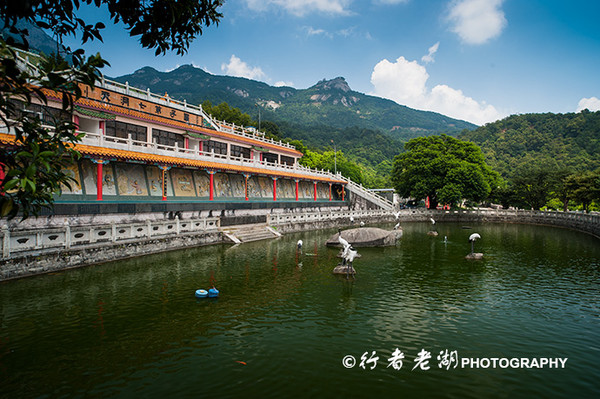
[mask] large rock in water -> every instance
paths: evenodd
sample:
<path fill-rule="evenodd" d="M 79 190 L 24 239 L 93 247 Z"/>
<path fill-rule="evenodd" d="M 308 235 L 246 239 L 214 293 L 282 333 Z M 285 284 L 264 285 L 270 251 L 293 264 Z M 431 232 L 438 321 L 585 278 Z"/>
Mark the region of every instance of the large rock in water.
<path fill-rule="evenodd" d="M 395 230 L 389 231 L 378 228 L 370 227 L 361 227 L 358 228 L 341 231 L 342 238 L 346 240 L 354 247 L 366 247 L 389 246 L 395 245 L 397 240 L 402 237 L 402 230 Z M 337 233 L 326 242 L 326 246 L 338 246 L 340 245 L 338 240 L 339 234 Z"/>

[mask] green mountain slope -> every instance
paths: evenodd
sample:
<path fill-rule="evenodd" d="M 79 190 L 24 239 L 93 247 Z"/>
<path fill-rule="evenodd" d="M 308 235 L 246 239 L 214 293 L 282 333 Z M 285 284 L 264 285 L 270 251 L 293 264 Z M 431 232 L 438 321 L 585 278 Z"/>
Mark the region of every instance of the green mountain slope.
<path fill-rule="evenodd" d="M 459 138 L 471 141 L 479 145 L 482 149 L 489 164 L 506 178 L 512 178 L 516 170 L 528 165 L 539 164 L 552 170 L 567 169 L 574 171 L 592 171 L 600 168 L 600 111 L 594 112 L 585 110 L 579 113 L 555 114 L 550 113 L 542 114 L 536 114 L 514 115 L 478 128 L 472 131 L 466 131 L 460 134 Z"/>
<path fill-rule="evenodd" d="M 318 138 L 321 126 L 344 128 L 355 126 L 362 128 L 380 130 L 393 137 L 403 140 L 417 136 L 441 133 L 456 134 L 464 129 L 474 129 L 475 125 L 431 112 L 420 111 L 399 105 L 392 101 L 352 91 L 345 80 L 340 77 L 330 80 L 324 80 L 307 89 L 300 90 L 289 87 L 275 87 L 250 79 L 213 75 L 189 65 L 185 65 L 169 72 L 160 72 L 150 67 L 143 68 L 129 75 L 121 76 L 114 80 L 159 93 L 166 92 L 173 98 L 182 99 L 195 104 L 208 100 L 215 105 L 224 102 L 258 118 L 259 106 L 262 119 L 304 128 L 312 138 Z"/>

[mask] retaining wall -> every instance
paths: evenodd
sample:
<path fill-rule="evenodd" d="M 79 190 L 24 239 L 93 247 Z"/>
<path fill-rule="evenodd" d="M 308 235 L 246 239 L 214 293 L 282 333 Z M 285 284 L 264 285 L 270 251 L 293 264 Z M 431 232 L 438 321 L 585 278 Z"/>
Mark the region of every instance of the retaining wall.
<path fill-rule="evenodd" d="M 450 210 L 447 211 L 440 210 L 409 209 L 403 210 L 398 213 L 400 221 L 416 221 L 429 222 L 430 218 L 442 222 L 476 222 L 515 223 L 543 225 L 567 228 L 588 233 L 600 238 L 600 214 L 589 214 L 578 212 L 531 211 L 523 210 Z"/>
<path fill-rule="evenodd" d="M 432 218 L 439 222 L 489 222 L 534 224 L 563 227 L 585 232 L 600 238 L 600 215 L 571 212 L 542 212 L 515 210 L 474 210 L 452 211 L 409 209 L 394 213 L 382 210 L 343 210 L 329 209 L 295 210 L 291 209 L 269 214 L 259 213 L 230 214 L 226 212 L 217 217 L 190 216 L 180 220 L 178 215 L 172 218 L 155 220 L 147 214 L 118 223 L 118 219 L 104 218 L 105 224 L 94 223 L 94 219 L 67 220 L 62 224 L 48 226 L 31 224 L 28 229 L 20 228 L 11 229 L 6 225 L 0 229 L 0 237 L 3 245 L 0 263 L 0 281 L 56 271 L 153 253 L 224 242 L 228 241 L 219 229 L 222 221 L 229 221 L 224 225 L 254 223 L 259 219 L 282 233 L 289 233 L 340 227 L 358 227 L 360 223 L 373 224 L 396 222 L 428 222 Z"/>

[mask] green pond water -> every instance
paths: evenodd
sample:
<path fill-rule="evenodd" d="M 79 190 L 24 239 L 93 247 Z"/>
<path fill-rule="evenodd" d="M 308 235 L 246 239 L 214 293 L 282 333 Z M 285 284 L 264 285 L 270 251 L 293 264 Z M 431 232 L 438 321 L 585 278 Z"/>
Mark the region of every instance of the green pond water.
<path fill-rule="evenodd" d="M 336 230 L 290 234 L 276 240 L 235 245 L 216 245 L 173 252 L 0 283 L 0 398 L 371 398 L 375 397 L 522 398 L 577 398 L 600 397 L 600 239 L 565 229 L 523 225 L 477 224 L 468 229 L 458 224 L 437 223 L 438 238 L 428 237 L 429 223 L 404 223 L 404 235 L 396 247 L 358 249 L 362 257 L 355 260 L 356 280 L 331 275 L 338 251 L 323 244 Z M 470 250 L 468 236 L 477 231 L 481 236 L 474 249 L 485 254 L 484 261 L 470 261 L 463 259 Z M 215 284 L 220 291 L 219 299 L 195 299 L 194 290 Z M 530 364 L 552 358 L 554 367 L 526 368 L 521 359 Z M 295 247 L 299 238 L 305 243 L 301 254 Z M 429 352 L 428 362 L 418 361 Z M 555 359 L 566 359 L 564 366 Z"/>

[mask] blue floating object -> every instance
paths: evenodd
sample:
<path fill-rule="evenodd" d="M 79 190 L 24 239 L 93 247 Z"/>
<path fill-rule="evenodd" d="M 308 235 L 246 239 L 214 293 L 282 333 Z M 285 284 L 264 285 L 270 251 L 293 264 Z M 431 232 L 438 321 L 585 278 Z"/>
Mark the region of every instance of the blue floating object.
<path fill-rule="evenodd" d="M 205 298 L 209 296 L 209 294 L 206 290 L 202 289 L 198 289 L 197 291 L 196 289 L 195 296 L 198 298 Z"/>
<path fill-rule="evenodd" d="M 215 288 L 214 287 L 208 290 L 208 297 L 218 297 L 219 293 L 219 291 Z"/>

